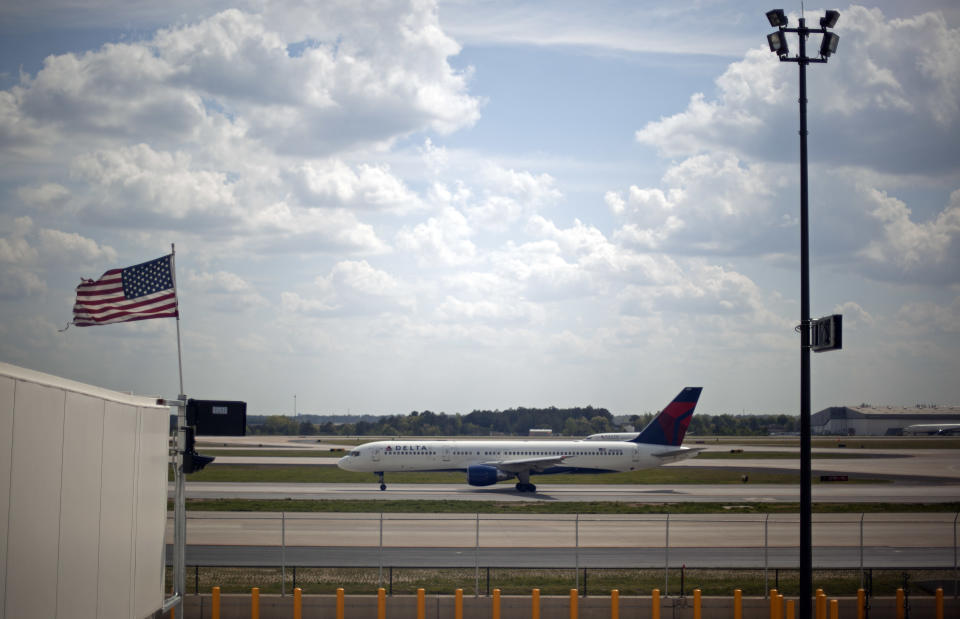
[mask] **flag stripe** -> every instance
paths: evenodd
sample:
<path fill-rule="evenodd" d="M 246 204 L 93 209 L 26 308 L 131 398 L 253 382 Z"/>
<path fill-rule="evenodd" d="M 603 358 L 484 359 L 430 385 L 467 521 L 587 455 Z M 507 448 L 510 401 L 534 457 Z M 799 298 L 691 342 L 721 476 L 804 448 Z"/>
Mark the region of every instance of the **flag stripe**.
<path fill-rule="evenodd" d="M 97 280 L 85 280 L 76 288 L 77 296 L 73 311 L 74 317 L 73 324 L 77 326 L 89 326 L 178 316 L 178 305 L 172 271 L 172 254 L 158 259 L 121 269 L 109 269 Z"/>

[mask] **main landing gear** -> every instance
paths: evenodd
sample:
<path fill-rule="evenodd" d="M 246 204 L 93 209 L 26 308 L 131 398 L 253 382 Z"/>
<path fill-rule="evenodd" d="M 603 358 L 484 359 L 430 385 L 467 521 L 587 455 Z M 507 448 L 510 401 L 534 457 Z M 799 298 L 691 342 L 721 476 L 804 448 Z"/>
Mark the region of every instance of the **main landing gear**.
<path fill-rule="evenodd" d="M 518 480 L 516 487 L 517 491 L 522 492 L 536 492 L 536 486 L 530 482 L 530 471 L 525 471 L 517 474 Z"/>
<path fill-rule="evenodd" d="M 381 491 L 385 491 L 387 486 L 384 482 L 384 473 L 382 472 L 378 472 L 377 474 L 379 478 L 380 484 L 380 489 Z"/>

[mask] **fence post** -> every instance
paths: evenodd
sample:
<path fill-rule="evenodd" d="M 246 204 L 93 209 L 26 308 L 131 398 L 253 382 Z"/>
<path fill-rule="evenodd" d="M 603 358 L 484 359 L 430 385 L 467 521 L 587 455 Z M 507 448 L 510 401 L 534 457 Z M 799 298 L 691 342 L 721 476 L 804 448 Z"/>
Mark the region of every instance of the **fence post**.
<path fill-rule="evenodd" d="M 619 590 L 613 589 L 611 592 L 611 619 L 619 619 Z"/>
<path fill-rule="evenodd" d="M 221 602 L 220 597 L 220 586 L 216 586 L 212 588 L 211 603 L 211 619 L 220 619 L 220 606 Z"/>
<path fill-rule="evenodd" d="M 665 533 L 665 574 L 664 595 L 668 595 L 669 569 L 669 561 L 670 551 L 669 540 L 670 518 L 670 513 L 668 512 L 666 516 Z"/>
<path fill-rule="evenodd" d="M 379 534 L 378 557 L 379 570 L 378 587 L 382 588 L 383 582 L 383 514 L 381 511 L 379 518 Z"/>
<path fill-rule="evenodd" d="M 764 524 L 764 591 L 769 591 L 768 568 L 768 554 L 769 550 L 768 539 L 768 529 L 769 513 L 765 515 Z"/>
<path fill-rule="evenodd" d="M 575 516 L 575 584 L 575 588 L 579 590 L 579 521 L 580 515 L 578 512 Z"/>
<path fill-rule="evenodd" d="M 480 515 L 478 511 L 476 514 L 476 528 L 475 551 L 475 592 L 474 596 L 475 598 L 479 597 L 479 577 L 480 579 L 479 564 L 480 520 Z"/>
<path fill-rule="evenodd" d="M 860 514 L 860 588 L 863 589 L 863 518 L 864 514 Z"/>

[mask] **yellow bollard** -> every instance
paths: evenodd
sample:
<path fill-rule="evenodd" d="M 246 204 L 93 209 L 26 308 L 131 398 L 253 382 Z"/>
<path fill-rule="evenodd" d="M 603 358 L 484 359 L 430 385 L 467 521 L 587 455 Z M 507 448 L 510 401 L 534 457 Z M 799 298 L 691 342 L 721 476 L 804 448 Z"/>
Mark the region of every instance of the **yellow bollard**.
<path fill-rule="evenodd" d="M 344 598 L 344 588 L 338 588 L 336 592 L 336 619 L 344 619 L 344 611 L 345 607 Z"/>
<path fill-rule="evenodd" d="M 611 619 L 619 619 L 619 590 L 613 589 L 611 592 Z"/>
<path fill-rule="evenodd" d="M 493 589 L 492 612 L 492 619 L 500 619 L 500 599 L 501 593 L 500 589 Z"/>
<path fill-rule="evenodd" d="M 385 603 L 386 599 L 386 594 L 385 589 L 381 587 L 382 588 L 378 588 L 378 608 L 377 613 L 378 619 L 386 619 L 386 607 Z"/>
<path fill-rule="evenodd" d="M 417 588 L 417 619 L 425 619 L 425 590 L 422 588 Z"/>
<path fill-rule="evenodd" d="M 830 602 L 830 619 L 839 619 L 838 600 L 833 598 Z"/>
<path fill-rule="evenodd" d="M 935 619 L 943 619 L 944 615 L 943 588 L 937 588 L 935 594 Z"/>
<path fill-rule="evenodd" d="M 578 615 L 578 589 L 570 589 L 569 596 L 569 615 L 570 619 L 577 619 Z"/>
<path fill-rule="evenodd" d="M 220 596 L 220 586 L 216 586 L 212 588 L 211 603 L 211 619 L 220 619 L 220 607 L 221 603 Z"/>
<path fill-rule="evenodd" d="M 777 619 L 784 619 L 784 596 L 778 593 L 777 598 Z"/>
<path fill-rule="evenodd" d="M 251 619 L 259 619 L 260 614 L 259 601 L 259 587 L 253 587 L 251 591 Z"/>
<path fill-rule="evenodd" d="M 532 598 L 531 619 L 540 619 L 540 590 L 536 588 L 532 590 Z"/>
<path fill-rule="evenodd" d="M 294 619 L 302 619 L 302 589 L 299 587 L 294 588 L 294 614 L 293 612 Z"/>
<path fill-rule="evenodd" d="M 455 590 L 455 619 L 463 619 L 463 590 L 459 588 Z"/>
<path fill-rule="evenodd" d="M 861 588 L 857 592 L 857 619 L 865 619 L 866 605 L 865 590 Z"/>
<path fill-rule="evenodd" d="M 702 610 L 701 606 L 702 602 L 701 597 L 701 593 L 702 593 L 700 589 L 694 589 L 693 593 L 694 597 L 694 604 L 693 611 L 694 619 L 701 619 L 702 615 Z"/>
<path fill-rule="evenodd" d="M 787 600 L 786 605 L 786 619 L 795 619 L 795 611 L 794 600 L 790 599 L 792 600 Z"/>
<path fill-rule="evenodd" d="M 777 589 L 771 589 L 769 592 L 769 619 L 780 619 L 777 614 L 777 599 L 778 593 Z"/>
<path fill-rule="evenodd" d="M 660 619 L 660 589 L 653 589 L 651 599 L 651 619 Z"/>
<path fill-rule="evenodd" d="M 742 590 L 736 589 L 734 592 L 734 619 L 743 619 L 742 606 Z"/>
<path fill-rule="evenodd" d="M 896 609 L 895 611 L 897 619 L 904 619 L 905 613 L 905 600 L 904 591 L 901 587 L 896 590 Z"/>
<path fill-rule="evenodd" d="M 818 588 L 816 591 L 816 606 L 815 613 L 816 619 L 827 619 L 826 614 L 826 610 L 827 606 L 826 601 L 826 596 L 823 590 Z"/>

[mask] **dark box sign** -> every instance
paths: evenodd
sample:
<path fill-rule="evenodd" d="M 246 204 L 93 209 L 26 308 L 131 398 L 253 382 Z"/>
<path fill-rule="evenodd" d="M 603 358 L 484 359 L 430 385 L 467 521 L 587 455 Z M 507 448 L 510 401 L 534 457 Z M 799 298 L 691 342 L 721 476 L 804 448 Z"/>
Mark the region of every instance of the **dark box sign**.
<path fill-rule="evenodd" d="M 244 436 L 246 427 L 246 402 L 238 401 L 204 400 L 188 399 L 186 415 L 188 425 L 196 426 L 196 436 Z"/>

